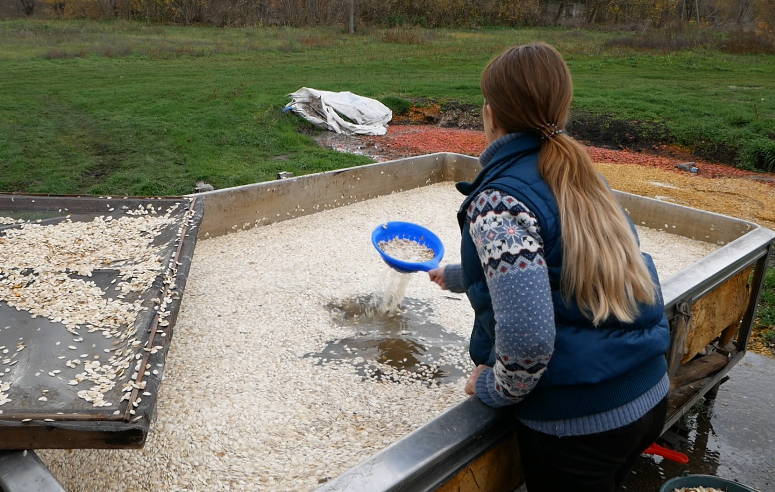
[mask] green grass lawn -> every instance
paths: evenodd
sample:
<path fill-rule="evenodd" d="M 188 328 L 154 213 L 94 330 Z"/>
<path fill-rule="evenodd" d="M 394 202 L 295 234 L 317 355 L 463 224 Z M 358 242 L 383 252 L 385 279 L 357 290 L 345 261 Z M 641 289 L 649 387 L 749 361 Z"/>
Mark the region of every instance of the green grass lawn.
<path fill-rule="evenodd" d="M 743 151 L 739 158 L 751 157 L 751 149 L 775 145 L 775 55 L 733 55 L 705 50 L 666 53 L 604 47 L 609 34 L 592 31 L 548 29 L 416 30 L 373 30 L 350 36 L 335 28 L 307 29 L 276 28 L 228 29 L 201 27 L 146 26 L 137 22 L 0 21 L 0 191 L 153 195 L 190 193 L 196 180 L 204 180 L 219 188 L 272 179 L 280 169 L 302 174 L 362 164 L 368 159 L 321 149 L 298 128 L 310 129 L 294 116 L 280 113 L 289 93 L 303 86 L 335 91 L 346 90 L 372 97 L 434 98 L 480 104 L 479 75 L 489 59 L 509 46 L 533 40 L 550 41 L 564 54 L 574 76 L 576 95 L 574 107 L 589 112 L 666 124 L 680 143 L 700 151 L 720 144 Z"/>

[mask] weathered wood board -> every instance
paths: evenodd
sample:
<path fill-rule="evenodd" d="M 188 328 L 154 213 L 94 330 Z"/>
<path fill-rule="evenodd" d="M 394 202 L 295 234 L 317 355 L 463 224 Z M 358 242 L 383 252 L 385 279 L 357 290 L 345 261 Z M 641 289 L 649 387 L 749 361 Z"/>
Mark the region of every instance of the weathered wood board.
<path fill-rule="evenodd" d="M 680 388 L 686 385 L 709 376 L 716 373 L 722 369 L 728 364 L 729 360 L 727 356 L 720 353 L 713 353 L 689 362 L 681 366 L 675 375 L 671 380 L 671 390 Z"/>
<path fill-rule="evenodd" d="M 524 482 L 521 466 L 516 429 L 509 436 L 505 438 L 496 446 L 468 466 L 439 488 L 435 492 L 494 492 L 514 490 Z"/>
<path fill-rule="evenodd" d="M 743 270 L 694 303 L 692 307 L 692 317 L 686 341 L 686 347 L 680 363 L 685 363 L 689 361 L 724 332 L 728 328 L 735 332 L 748 306 L 751 289 L 749 280 L 753 267 L 752 266 Z"/>

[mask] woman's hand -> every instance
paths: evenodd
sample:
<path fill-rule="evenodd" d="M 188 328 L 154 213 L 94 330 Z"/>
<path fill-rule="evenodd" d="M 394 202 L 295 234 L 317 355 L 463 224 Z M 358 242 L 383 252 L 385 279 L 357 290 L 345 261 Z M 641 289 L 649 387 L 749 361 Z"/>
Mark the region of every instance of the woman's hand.
<path fill-rule="evenodd" d="M 443 290 L 447 290 L 446 284 L 444 276 L 444 271 L 445 267 L 441 267 L 428 271 L 428 273 L 431 281 L 435 283 L 440 286 Z"/>
<path fill-rule="evenodd" d="M 480 374 L 490 366 L 479 364 L 474 370 L 468 380 L 465 387 L 465 393 L 468 395 L 475 395 L 476 383 Z"/>

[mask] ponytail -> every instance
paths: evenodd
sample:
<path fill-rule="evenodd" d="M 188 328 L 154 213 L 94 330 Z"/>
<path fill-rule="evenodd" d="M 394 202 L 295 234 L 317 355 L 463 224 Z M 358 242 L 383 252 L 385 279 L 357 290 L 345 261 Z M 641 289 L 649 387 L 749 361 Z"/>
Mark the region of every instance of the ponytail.
<path fill-rule="evenodd" d="M 541 175 L 554 194 L 559 208 L 563 249 L 563 259 L 560 290 L 565 300 L 574 299 L 583 313 L 597 325 L 612 316 L 624 323 L 635 321 L 640 303 L 653 305 L 657 298 L 657 287 L 652 278 L 624 212 L 597 171 L 590 157 L 582 145 L 564 133 L 572 98 L 572 83 L 567 66 L 559 53 L 551 46 L 541 43 L 533 43 L 508 50 L 490 63 L 482 75 L 482 91 L 497 123 L 508 132 L 538 132 L 543 137 L 539 160 Z"/>
<path fill-rule="evenodd" d="M 625 323 L 634 321 L 638 313 L 638 303 L 653 305 L 656 301 L 656 286 L 642 256 L 638 243 L 620 206 L 597 171 L 586 150 L 574 139 L 561 134 L 544 140 L 539 158 L 539 168 L 543 178 L 555 195 L 560 213 L 563 250 L 563 265 L 561 277 L 561 291 L 566 300 L 572 296 L 583 313 L 597 325 L 611 316 Z"/>

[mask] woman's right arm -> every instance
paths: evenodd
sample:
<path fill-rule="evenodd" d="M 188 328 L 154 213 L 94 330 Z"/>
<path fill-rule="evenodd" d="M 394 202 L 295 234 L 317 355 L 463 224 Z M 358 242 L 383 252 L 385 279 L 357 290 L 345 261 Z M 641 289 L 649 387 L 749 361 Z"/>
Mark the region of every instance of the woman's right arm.
<path fill-rule="evenodd" d="M 554 313 L 547 267 L 543 254 L 542 243 L 536 218 L 526 206 L 513 197 L 494 190 L 485 190 L 473 201 L 468 211 L 471 237 L 476 247 L 490 294 L 495 318 L 495 344 L 496 360 L 493 368 L 483 369 L 475 381 L 475 393 L 487 405 L 497 407 L 518 403 L 535 387 L 545 370 L 553 353 L 555 336 Z"/>

